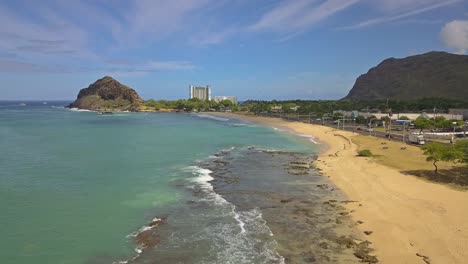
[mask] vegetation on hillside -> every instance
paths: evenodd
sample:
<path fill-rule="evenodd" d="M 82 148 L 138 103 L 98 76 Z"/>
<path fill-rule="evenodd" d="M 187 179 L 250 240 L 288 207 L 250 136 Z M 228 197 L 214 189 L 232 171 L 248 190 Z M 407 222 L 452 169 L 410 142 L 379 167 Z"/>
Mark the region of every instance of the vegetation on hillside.
<path fill-rule="evenodd" d="M 468 83 L 468 56 L 464 55 L 460 55 L 443 52 L 429 52 L 429 53 L 398 59 L 393 58 L 387 59 L 358 78 L 346 98 L 360 100 L 371 100 L 388 99 L 411 100 L 429 97 L 459 99 L 468 100 L 468 94 L 466 91 L 466 83 Z"/>

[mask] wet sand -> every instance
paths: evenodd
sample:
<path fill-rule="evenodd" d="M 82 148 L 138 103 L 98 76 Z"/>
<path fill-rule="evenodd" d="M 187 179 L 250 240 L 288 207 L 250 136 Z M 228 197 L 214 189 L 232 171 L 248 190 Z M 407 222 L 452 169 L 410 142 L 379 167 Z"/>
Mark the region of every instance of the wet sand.
<path fill-rule="evenodd" d="M 267 118 L 226 113 L 211 113 L 217 115 L 240 119 L 264 125 L 290 130 L 296 133 L 314 136 L 322 145 L 322 151 L 315 165 L 350 199 L 359 202 L 344 204 L 354 222 L 362 223 L 357 226 L 368 238 L 372 243 L 380 263 L 468 263 L 468 192 L 458 190 L 442 185 L 421 180 L 413 176 L 404 174 L 396 169 L 376 163 L 369 158 L 356 157 L 357 147 L 353 142 L 354 133 L 336 130 L 332 128 L 295 122 L 289 122 L 274 118 Z"/>

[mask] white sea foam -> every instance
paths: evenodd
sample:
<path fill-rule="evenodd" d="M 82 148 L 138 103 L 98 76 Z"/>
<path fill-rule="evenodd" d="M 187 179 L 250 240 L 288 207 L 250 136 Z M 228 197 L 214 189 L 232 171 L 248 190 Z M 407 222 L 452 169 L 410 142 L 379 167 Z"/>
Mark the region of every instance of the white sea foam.
<path fill-rule="evenodd" d="M 222 149 L 218 152 L 223 153 L 227 153 L 232 151 L 236 148 L 235 147 L 232 147 L 228 148 Z"/>
<path fill-rule="evenodd" d="M 286 130 L 275 127 L 272 128 L 276 131 L 285 132 Z"/>
<path fill-rule="evenodd" d="M 219 207 L 221 214 L 234 219 L 236 224 L 221 222 L 206 229 L 201 239 L 207 239 L 215 243 L 217 250 L 217 261 L 220 263 L 250 263 L 254 260 L 260 263 L 284 263 L 284 258 L 277 253 L 275 249 L 277 243 L 275 240 L 267 241 L 261 241 L 252 237 L 254 235 L 263 234 L 273 236 L 272 232 L 263 219 L 260 209 L 254 209 L 246 211 L 237 211 L 236 206 L 228 202 L 220 195 L 213 191 L 213 187 L 210 182 L 213 180 L 212 171 L 196 166 L 185 167 L 185 171 L 191 172 L 196 177 L 189 179 L 198 185 L 206 193 L 205 198 L 200 199 L 200 201 L 210 202 Z M 256 251 L 252 251 L 252 248 L 257 248 L 261 246 L 261 250 Z"/>
<path fill-rule="evenodd" d="M 255 125 L 244 123 L 234 123 L 232 124 L 231 125 L 231 126 L 240 127 L 256 127 Z"/>
<path fill-rule="evenodd" d="M 71 111 L 80 112 L 93 112 L 95 111 L 85 109 L 73 108 L 68 109 Z"/>
<path fill-rule="evenodd" d="M 136 250 L 134 251 L 138 253 L 136 254 L 141 254 L 143 252 L 143 248 L 141 247 L 137 247 L 133 250 Z"/>
<path fill-rule="evenodd" d="M 320 144 L 320 143 L 316 141 L 315 137 L 310 135 L 304 134 L 296 134 L 296 135 L 301 137 L 308 138 L 312 143 L 316 144 Z"/>
<path fill-rule="evenodd" d="M 191 172 L 195 177 L 189 179 L 193 182 L 198 184 L 198 185 L 204 189 L 211 190 L 212 192 L 213 188 L 213 186 L 209 182 L 215 179 L 210 175 L 213 171 L 196 166 L 188 166 L 190 167 L 186 167 L 185 171 Z"/>
<path fill-rule="evenodd" d="M 205 114 L 192 114 L 195 116 L 200 118 L 204 118 L 220 121 L 222 121 L 225 122 L 230 120 L 228 118 L 224 118 L 211 115 Z"/>
<path fill-rule="evenodd" d="M 245 227 L 245 223 L 240 219 L 240 215 L 235 212 L 235 207 L 233 204 L 232 208 L 232 212 L 234 215 L 234 219 L 238 222 L 241 229 L 241 233 L 245 233 L 246 231 L 244 227 Z"/>
<path fill-rule="evenodd" d="M 207 239 L 213 241 L 217 250 L 217 263 L 284 263 L 284 258 L 277 253 L 275 249 L 277 243 L 274 239 L 268 240 L 260 240 L 255 238 L 256 235 L 268 235 L 272 236 L 272 232 L 266 224 L 259 209 L 246 210 L 235 214 L 236 220 L 243 224 L 241 232 L 235 233 L 231 225 L 226 223 L 221 223 L 211 227 L 207 234 Z M 254 248 L 257 250 L 252 250 Z"/>

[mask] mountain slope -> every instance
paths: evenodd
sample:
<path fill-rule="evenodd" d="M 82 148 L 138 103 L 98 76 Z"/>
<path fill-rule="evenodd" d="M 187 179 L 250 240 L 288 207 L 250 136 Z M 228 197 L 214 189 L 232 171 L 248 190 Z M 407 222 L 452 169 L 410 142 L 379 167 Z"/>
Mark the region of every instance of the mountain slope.
<path fill-rule="evenodd" d="M 135 90 L 120 83 L 111 77 L 107 76 L 98 80 L 87 88 L 81 89 L 77 97 L 77 100 L 67 107 L 92 110 L 124 110 L 137 111 L 139 107 L 143 102 L 143 99 L 137 94 Z"/>
<path fill-rule="evenodd" d="M 468 56 L 464 55 L 459 55 L 442 52 L 430 52 L 425 54 L 413 56 L 401 59 L 390 58 L 385 60 L 365 74 L 361 75 L 356 81 L 349 93 L 344 99 L 365 100 L 391 99 L 396 100 L 409 100 L 425 98 L 436 98 L 459 99 L 468 100 Z"/>

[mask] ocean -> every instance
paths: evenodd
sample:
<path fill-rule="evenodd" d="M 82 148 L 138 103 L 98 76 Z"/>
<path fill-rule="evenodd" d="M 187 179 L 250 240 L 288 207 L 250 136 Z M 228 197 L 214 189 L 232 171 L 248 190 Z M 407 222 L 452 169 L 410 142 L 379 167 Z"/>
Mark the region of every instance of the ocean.
<path fill-rule="evenodd" d="M 334 245 L 337 213 L 335 208 L 327 209 L 324 201 L 340 194 L 333 193 L 326 178 L 310 167 L 319 148 L 308 138 L 238 120 L 193 113 L 118 113 L 103 115 L 88 111 L 69 110 L 63 107 L 67 102 L 0 102 L 0 235 L 0 262 L 5 264 L 42 263 L 287 263 L 307 263 L 318 260 L 324 263 L 337 261 L 335 254 L 352 259 L 339 244 Z M 316 246 L 327 239 L 331 241 L 328 248 Z"/>

